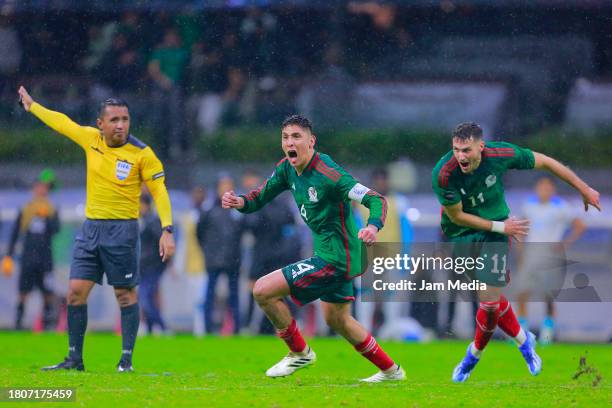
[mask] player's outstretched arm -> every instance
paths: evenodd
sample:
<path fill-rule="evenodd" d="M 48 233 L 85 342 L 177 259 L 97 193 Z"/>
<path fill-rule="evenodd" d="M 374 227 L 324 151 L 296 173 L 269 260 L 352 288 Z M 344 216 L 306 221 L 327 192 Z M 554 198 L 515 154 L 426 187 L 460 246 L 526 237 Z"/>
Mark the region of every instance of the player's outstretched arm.
<path fill-rule="evenodd" d="M 356 183 L 351 190 L 348 191 L 347 198 L 357 201 L 369 209 L 369 215 L 366 227 L 362 228 L 358 233 L 358 239 L 362 240 L 368 246 L 373 245 L 377 240 L 376 234 L 384 225 L 386 219 L 387 203 L 385 197 L 374 191 L 358 183 Z M 359 191 L 364 191 L 367 193 L 363 194 L 359 193 Z"/>
<path fill-rule="evenodd" d="M 234 208 L 243 213 L 252 213 L 259 210 L 288 188 L 285 172 L 283 166 L 284 160 L 277 164 L 276 168 L 272 175 L 257 188 L 244 195 L 236 195 L 233 190 L 226 192 L 222 198 L 222 208 Z"/>
<path fill-rule="evenodd" d="M 387 203 L 386 198 L 377 192 L 361 184 L 350 174 L 337 164 L 332 162 L 334 169 L 342 175 L 335 184 L 334 187 L 339 193 L 344 201 L 351 200 L 361 204 L 369 210 L 369 215 L 366 226 L 358 231 L 358 238 L 369 246 L 373 245 L 377 240 L 377 234 L 379 230 L 383 228 L 386 220 L 387 208 Z"/>
<path fill-rule="evenodd" d="M 444 206 L 444 211 L 453 223 L 457 225 L 479 230 L 496 232 L 504 234 L 514 238 L 520 241 L 529 233 L 529 220 L 525 219 L 519 219 L 511 217 L 502 222 L 500 221 L 491 221 L 475 215 L 463 212 L 462 203 L 459 202 L 452 205 Z"/>
<path fill-rule="evenodd" d="M 25 111 L 30 112 L 52 129 L 68 137 L 75 142 L 85 148 L 88 141 L 88 135 L 94 135 L 100 132 L 94 128 L 83 127 L 74 122 L 67 116 L 61 113 L 50 110 L 45 108 L 34 100 L 23 86 L 20 86 L 18 90 L 19 99 Z"/>
<path fill-rule="evenodd" d="M 600 198 L 599 192 L 593 189 L 570 169 L 556 160 L 541 153 L 533 152 L 535 160 L 535 168 L 547 170 L 554 175 L 564 181 L 578 191 L 582 197 L 585 211 L 588 211 L 589 204 L 601 211 Z"/>
<path fill-rule="evenodd" d="M 244 198 L 236 195 L 232 189 L 231 191 L 225 192 L 222 197 L 222 208 L 227 209 L 235 208 L 239 210 L 244 208 L 245 202 Z"/>

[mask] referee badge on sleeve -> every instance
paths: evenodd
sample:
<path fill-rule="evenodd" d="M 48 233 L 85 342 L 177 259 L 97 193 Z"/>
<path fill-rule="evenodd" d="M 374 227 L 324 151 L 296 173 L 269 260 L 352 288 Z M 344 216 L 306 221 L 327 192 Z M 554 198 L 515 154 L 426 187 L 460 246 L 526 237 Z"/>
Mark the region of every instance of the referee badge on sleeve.
<path fill-rule="evenodd" d="M 116 165 L 116 177 L 121 181 L 125 180 L 128 177 L 132 167 L 132 164 L 126 161 L 117 160 Z"/>

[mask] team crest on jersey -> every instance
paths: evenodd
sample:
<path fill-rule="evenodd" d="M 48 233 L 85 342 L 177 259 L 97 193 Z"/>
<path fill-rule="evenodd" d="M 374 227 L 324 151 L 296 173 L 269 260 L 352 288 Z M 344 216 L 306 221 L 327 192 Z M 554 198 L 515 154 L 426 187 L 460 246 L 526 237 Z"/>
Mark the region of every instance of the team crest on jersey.
<path fill-rule="evenodd" d="M 128 176 L 130 172 L 132 167 L 131 163 L 125 161 L 117 160 L 116 165 L 116 177 L 121 181 L 125 180 Z"/>
<path fill-rule="evenodd" d="M 488 188 L 489 188 L 495 184 L 496 182 L 496 177 L 494 174 L 490 174 L 485 180 L 485 183 Z"/>
<path fill-rule="evenodd" d="M 309 187 L 308 192 L 310 201 L 315 203 L 318 202 L 317 192 L 315 188 L 313 187 Z"/>

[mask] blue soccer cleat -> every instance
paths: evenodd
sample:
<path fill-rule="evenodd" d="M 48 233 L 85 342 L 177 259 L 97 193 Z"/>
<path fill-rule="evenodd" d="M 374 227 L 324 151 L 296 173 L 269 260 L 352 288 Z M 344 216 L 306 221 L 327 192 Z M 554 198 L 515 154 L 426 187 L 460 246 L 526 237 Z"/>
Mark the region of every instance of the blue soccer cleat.
<path fill-rule="evenodd" d="M 463 359 L 455 368 L 453 372 L 452 377 L 453 382 L 457 383 L 461 383 L 466 381 L 470 377 L 471 373 L 478 362 L 479 358 L 475 357 L 471 352 L 471 348 L 473 343 L 469 343 L 471 344 L 468 346 L 466 354 Z"/>
<path fill-rule="evenodd" d="M 527 339 L 519 348 L 527 364 L 528 368 L 530 372 L 533 376 L 537 376 L 541 372 L 542 368 L 542 360 L 537 354 L 535 350 L 536 346 L 536 340 L 535 335 L 531 332 L 527 332 Z"/>

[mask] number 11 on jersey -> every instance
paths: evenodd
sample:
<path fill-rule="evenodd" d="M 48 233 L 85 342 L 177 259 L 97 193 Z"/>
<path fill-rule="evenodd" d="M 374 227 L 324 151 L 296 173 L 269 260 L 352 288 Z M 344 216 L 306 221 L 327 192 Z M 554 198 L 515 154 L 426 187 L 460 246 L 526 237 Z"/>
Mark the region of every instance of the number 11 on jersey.
<path fill-rule="evenodd" d="M 476 198 L 477 198 L 480 202 L 480 203 L 484 203 L 484 196 L 482 192 L 480 192 L 477 196 L 475 199 L 475 197 L 473 196 L 468 197 L 468 198 L 471 202 L 472 207 L 476 206 L 477 202 L 477 201 Z"/>

